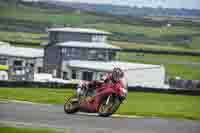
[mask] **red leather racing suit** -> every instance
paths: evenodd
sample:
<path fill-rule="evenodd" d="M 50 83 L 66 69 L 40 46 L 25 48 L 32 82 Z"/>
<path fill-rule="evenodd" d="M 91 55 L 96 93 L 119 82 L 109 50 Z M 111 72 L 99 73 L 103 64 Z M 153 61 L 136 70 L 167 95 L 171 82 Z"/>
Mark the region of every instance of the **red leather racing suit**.
<path fill-rule="evenodd" d="M 111 88 L 116 91 L 120 91 L 120 89 L 124 88 L 124 85 L 122 81 L 121 80 L 116 82 L 117 81 L 113 81 L 112 76 L 112 74 L 108 74 L 104 77 L 106 78 L 102 81 L 93 81 L 89 82 L 88 87 L 90 89 L 96 89 L 97 92 L 100 90 L 110 87 L 108 88 Z"/>

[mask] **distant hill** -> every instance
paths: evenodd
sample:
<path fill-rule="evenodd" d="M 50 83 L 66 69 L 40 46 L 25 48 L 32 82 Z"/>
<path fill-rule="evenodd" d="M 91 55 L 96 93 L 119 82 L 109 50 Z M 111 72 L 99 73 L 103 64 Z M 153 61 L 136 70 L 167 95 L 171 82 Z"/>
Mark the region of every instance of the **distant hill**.
<path fill-rule="evenodd" d="M 200 23 L 194 19 L 195 18 L 170 17 L 144 16 L 140 15 L 136 16 L 118 15 L 114 15 L 110 13 L 98 12 L 93 12 L 92 9 L 95 10 L 99 9 L 108 11 L 111 5 L 94 5 L 99 7 L 97 9 L 89 4 L 66 3 L 44 2 L 23 2 L 19 0 L 0 0 L 0 40 L 6 40 L 23 42 L 33 42 L 40 43 L 47 39 L 46 35 L 46 29 L 49 27 L 59 27 L 68 26 L 75 27 L 94 28 L 103 30 L 111 32 L 112 34 L 109 38 L 110 41 L 122 41 L 140 44 L 173 47 L 179 47 L 183 48 L 190 49 L 200 48 L 199 44 L 200 32 Z M 125 7 L 120 7 L 124 10 Z M 101 9 L 100 6 L 104 7 Z M 119 8 L 120 6 L 116 7 Z"/>
<path fill-rule="evenodd" d="M 112 5 L 106 4 L 93 4 L 83 3 L 65 2 L 52 0 L 44 1 L 46 0 L 41 0 L 41 2 L 44 2 L 55 5 L 60 6 L 71 9 L 75 9 L 79 10 L 92 12 L 99 13 L 104 13 L 114 15 L 137 16 L 170 16 L 189 17 L 200 17 L 200 10 L 199 10 L 193 9 L 195 10 L 189 9 L 182 9 L 164 8 L 158 8 L 144 7 L 140 8 L 136 6 L 133 7 L 127 6 Z"/>

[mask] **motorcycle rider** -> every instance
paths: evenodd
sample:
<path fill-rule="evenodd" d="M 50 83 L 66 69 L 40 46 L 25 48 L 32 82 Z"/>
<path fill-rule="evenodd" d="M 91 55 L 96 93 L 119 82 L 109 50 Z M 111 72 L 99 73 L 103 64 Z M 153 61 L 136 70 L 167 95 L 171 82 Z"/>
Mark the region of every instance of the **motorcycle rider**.
<path fill-rule="evenodd" d="M 105 76 L 104 76 L 102 80 L 104 81 L 97 81 L 95 80 L 90 82 L 86 84 L 83 84 L 82 87 L 84 87 L 90 91 L 94 91 L 92 90 L 98 91 L 99 89 L 103 89 L 109 87 L 113 88 L 115 90 L 123 89 L 124 87 L 124 83 L 123 85 L 122 79 L 124 76 L 124 72 L 119 68 L 114 68 L 112 72 L 113 73 L 109 73 Z M 86 98 L 86 101 L 90 102 L 91 101 L 95 98 L 95 96 L 91 96 L 91 97 Z"/>

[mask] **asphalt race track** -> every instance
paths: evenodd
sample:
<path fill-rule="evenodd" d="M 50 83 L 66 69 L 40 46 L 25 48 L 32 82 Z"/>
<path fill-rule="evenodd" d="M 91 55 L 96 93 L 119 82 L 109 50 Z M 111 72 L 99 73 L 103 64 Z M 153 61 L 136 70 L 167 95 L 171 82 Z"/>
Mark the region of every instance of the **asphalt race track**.
<path fill-rule="evenodd" d="M 37 128 L 52 128 L 66 131 L 66 133 L 200 133 L 200 121 L 180 120 L 169 119 L 147 118 L 137 118 L 133 119 L 123 118 L 103 118 L 95 116 L 79 115 L 80 114 L 72 115 L 68 115 L 64 113 L 62 106 L 44 105 L 37 105 L 17 103 L 7 102 L 0 102 L 0 123 L 2 123 L 17 126 Z"/>

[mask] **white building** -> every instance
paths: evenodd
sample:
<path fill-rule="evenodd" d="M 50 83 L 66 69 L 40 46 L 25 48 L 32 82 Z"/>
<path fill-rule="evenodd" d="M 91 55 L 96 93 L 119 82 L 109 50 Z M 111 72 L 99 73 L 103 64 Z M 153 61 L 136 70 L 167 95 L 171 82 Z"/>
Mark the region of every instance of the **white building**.
<path fill-rule="evenodd" d="M 97 61 L 88 61 L 74 60 L 70 60 L 67 64 L 63 65 L 66 67 L 63 69 L 68 70 L 68 71 L 73 77 L 74 79 L 85 80 L 96 80 L 100 79 L 101 76 L 107 73 L 112 72 L 113 68 L 118 67 L 122 69 L 124 71 L 125 75 L 124 81 L 127 86 L 133 87 L 138 86 L 143 87 L 160 88 L 164 88 L 168 87 L 165 83 L 165 70 L 163 66 L 157 65 L 148 65 L 144 64 L 132 63 L 113 61 L 109 62 Z"/>
<path fill-rule="evenodd" d="M 49 43 L 45 47 L 44 68 L 47 73 L 52 73 L 56 78 L 60 78 L 72 80 L 91 80 L 100 79 L 101 75 L 107 72 L 111 72 L 114 67 L 118 67 L 124 70 L 125 74 L 125 78 L 127 82 L 128 86 L 138 86 L 147 87 L 162 88 L 166 87 L 165 82 L 165 70 L 163 66 L 159 65 L 148 65 L 135 63 L 121 62 L 117 61 L 117 52 L 120 51 L 120 48 L 107 43 L 107 37 L 110 33 L 93 29 L 68 28 L 54 28 L 48 30 L 49 34 Z"/>
<path fill-rule="evenodd" d="M 0 65 L 7 66 L 9 69 L 3 73 L 7 72 L 10 80 L 32 80 L 33 78 L 34 73 L 38 73 L 42 71 L 43 67 L 43 61 L 44 53 L 43 49 L 27 48 L 19 47 L 15 47 L 8 44 L 9 43 L 0 42 Z"/>

